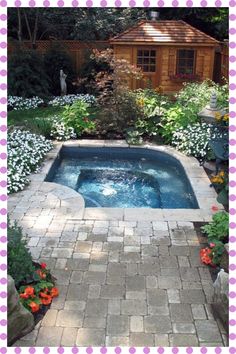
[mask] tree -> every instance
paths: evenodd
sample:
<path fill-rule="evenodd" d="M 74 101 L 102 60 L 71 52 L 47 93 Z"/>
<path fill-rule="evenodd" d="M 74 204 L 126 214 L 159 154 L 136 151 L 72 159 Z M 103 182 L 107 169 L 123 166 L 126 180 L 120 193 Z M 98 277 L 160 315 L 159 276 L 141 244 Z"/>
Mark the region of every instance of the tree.
<path fill-rule="evenodd" d="M 33 50 L 23 50 L 19 49 L 9 56 L 8 69 L 8 94 L 17 96 L 28 97 L 38 96 L 42 98 L 48 96 L 49 80 L 45 72 L 43 63 L 42 59 L 40 55 L 37 51 Z"/>
<path fill-rule="evenodd" d="M 120 8 L 122 9 L 110 8 L 103 9 L 91 8 L 38 8 L 38 24 L 37 39 L 47 39 L 51 36 L 61 39 L 97 40 L 107 40 L 112 36 L 123 31 L 124 30 L 133 25 L 142 18 L 146 18 L 146 13 L 144 9 L 134 8 Z M 36 9 L 24 8 L 24 17 L 27 16 L 23 22 L 21 18 L 22 26 L 22 35 L 23 39 L 29 39 L 29 27 L 30 25 L 32 29 L 36 20 Z M 9 36 L 17 39 L 17 29 L 19 25 L 19 18 L 17 15 L 17 9 L 13 8 L 8 8 L 9 28 Z"/>
<path fill-rule="evenodd" d="M 150 18 L 150 11 L 154 10 L 160 12 L 160 19 L 179 20 L 183 20 L 206 33 L 220 40 L 228 38 L 228 8 L 224 7 L 220 8 L 187 8 L 182 7 L 178 8 L 106 8 L 102 9 L 96 8 L 37 8 L 33 9 L 29 8 L 15 9 L 17 8 L 8 8 L 8 22 L 9 36 L 19 39 L 18 32 L 19 27 L 22 27 L 22 40 L 32 38 L 32 44 L 35 39 L 47 39 L 51 36 L 61 39 L 76 39 L 84 41 L 91 40 L 106 40 L 131 27 L 141 20 Z M 24 14 L 24 22 L 23 19 L 23 12 Z"/>
<path fill-rule="evenodd" d="M 39 8 L 36 8 L 34 23 L 33 30 L 31 27 L 29 22 L 27 13 L 25 9 L 23 9 L 23 12 L 27 29 L 32 48 L 35 48 L 36 46 L 36 40 L 38 28 L 39 14 Z"/>
<path fill-rule="evenodd" d="M 96 77 L 96 85 L 99 93 L 98 100 L 101 109 L 97 119 L 97 130 L 104 134 L 107 130 L 116 134 L 123 133 L 128 126 L 132 126 L 139 115 L 140 111 L 136 102 L 136 98 L 135 93 L 129 90 L 129 79 L 135 78 L 140 80 L 143 76 L 141 69 L 136 67 L 125 60 L 116 58 L 110 48 L 103 51 L 94 50 L 94 59 L 99 63 L 106 63 L 108 67 L 107 70 L 99 72 Z"/>
<path fill-rule="evenodd" d="M 228 20 L 229 12 L 228 8 L 196 8 L 192 8 L 180 8 L 176 9 L 172 8 L 164 8 L 160 9 L 160 15 L 162 19 L 170 19 L 183 20 L 202 31 L 214 37 L 219 40 L 228 39 Z"/>

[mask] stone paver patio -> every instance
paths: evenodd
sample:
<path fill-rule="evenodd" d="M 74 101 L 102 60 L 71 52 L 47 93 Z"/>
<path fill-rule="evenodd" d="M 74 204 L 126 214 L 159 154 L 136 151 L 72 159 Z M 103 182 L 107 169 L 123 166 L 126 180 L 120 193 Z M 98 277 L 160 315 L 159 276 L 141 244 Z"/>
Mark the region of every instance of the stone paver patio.
<path fill-rule="evenodd" d="M 54 300 L 50 309 L 35 330 L 15 344 L 22 346 L 87 346 L 91 345 L 96 346 L 220 346 L 226 344 L 226 334 L 220 330 L 211 313 L 210 305 L 213 288 L 211 277 L 208 268 L 202 265 L 199 258 L 199 242 L 192 224 L 183 222 L 156 222 L 102 221 L 85 220 L 76 222 L 67 220 L 64 225 L 58 221 L 53 231 L 46 232 L 42 237 L 35 236 L 30 239 L 30 244 L 36 248 L 40 260 L 47 263 L 56 277 L 61 296 Z"/>
<path fill-rule="evenodd" d="M 213 292 L 213 285 L 209 269 L 200 262 L 199 254 L 200 246 L 193 222 L 184 220 L 178 213 L 170 215 L 170 221 L 162 214 L 154 219 L 146 212 L 143 217 L 135 215 L 135 208 L 127 215 L 115 209 L 109 211 L 104 208 L 97 212 L 97 217 L 94 217 L 96 209 L 88 208 L 84 210 L 83 200 L 79 194 L 65 187 L 43 182 L 42 175 L 32 175 L 32 184 L 24 191 L 10 196 L 8 206 L 11 220 L 17 220 L 28 237 L 28 244 L 34 259 L 46 262 L 56 279 L 60 294 L 53 302 L 46 315 L 31 333 L 15 343 L 14 346 L 143 346 L 227 346 L 227 336 L 221 326 L 213 317 L 210 305 Z"/>

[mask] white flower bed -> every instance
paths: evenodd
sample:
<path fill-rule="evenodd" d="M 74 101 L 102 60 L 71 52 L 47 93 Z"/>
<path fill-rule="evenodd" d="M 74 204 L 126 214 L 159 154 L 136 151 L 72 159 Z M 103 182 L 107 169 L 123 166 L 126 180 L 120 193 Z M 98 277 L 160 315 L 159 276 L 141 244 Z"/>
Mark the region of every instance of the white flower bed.
<path fill-rule="evenodd" d="M 74 133 L 74 129 L 71 127 L 67 127 L 63 121 L 61 121 L 59 117 L 55 116 L 54 116 L 51 132 L 50 134 L 52 138 L 57 140 L 59 141 L 63 141 L 76 138 L 77 137 L 75 131 Z"/>
<path fill-rule="evenodd" d="M 25 186 L 29 183 L 29 179 L 26 177 L 32 172 L 36 172 L 39 167 L 41 162 L 46 154 L 53 146 L 51 142 L 47 140 L 43 136 L 39 135 L 33 134 L 27 131 L 16 130 L 8 134 L 8 192 L 11 193 L 17 192 L 24 189 Z"/>
<path fill-rule="evenodd" d="M 37 96 L 30 98 L 26 98 L 18 96 L 8 96 L 8 108 L 12 110 L 34 109 L 45 103 L 44 100 Z M 69 94 L 71 95 L 60 96 L 56 96 L 51 100 L 48 103 L 49 106 L 59 106 L 72 105 L 75 101 L 80 100 L 84 102 L 85 102 L 91 106 L 95 104 L 96 100 L 95 96 L 87 94 L 79 94 L 77 95 L 73 94 Z"/>
<path fill-rule="evenodd" d="M 96 103 L 96 99 L 95 96 L 87 94 L 80 94 L 74 95 L 76 94 L 71 94 L 69 95 L 62 96 L 58 96 L 54 97 L 51 101 L 49 101 L 48 105 L 55 106 L 59 106 L 72 105 L 75 101 L 80 100 L 84 102 L 89 104 L 91 106 L 95 104 Z"/>
<path fill-rule="evenodd" d="M 34 109 L 38 107 L 44 103 L 43 99 L 37 96 L 30 98 L 25 98 L 17 96 L 8 96 L 8 107 L 11 109 L 15 110 Z"/>
<path fill-rule="evenodd" d="M 210 149 L 208 145 L 208 140 L 216 138 L 222 138 L 223 134 L 227 136 L 227 133 L 218 132 L 220 131 L 216 128 L 214 128 L 210 125 L 205 123 L 197 123 L 193 125 L 190 125 L 186 128 L 180 128 L 176 130 L 173 136 L 172 141 L 172 145 L 187 155 L 191 155 L 195 157 L 202 158 L 206 156 L 210 153 Z"/>

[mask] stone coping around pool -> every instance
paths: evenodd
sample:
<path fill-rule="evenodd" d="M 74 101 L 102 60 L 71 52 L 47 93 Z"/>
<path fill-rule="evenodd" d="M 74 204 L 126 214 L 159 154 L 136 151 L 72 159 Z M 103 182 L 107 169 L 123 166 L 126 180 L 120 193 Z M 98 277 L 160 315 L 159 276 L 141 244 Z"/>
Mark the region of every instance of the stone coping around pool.
<path fill-rule="evenodd" d="M 135 145 L 129 145 L 123 140 L 94 140 L 82 139 L 80 140 L 72 140 L 64 142 L 55 142 L 53 150 L 48 153 L 39 173 L 30 175 L 31 184 L 27 187 L 27 191 L 34 191 L 35 197 L 47 193 L 58 199 L 57 207 L 61 208 L 61 214 L 65 213 L 69 213 L 71 219 L 115 220 L 123 220 L 128 221 L 139 220 L 150 221 L 154 220 L 204 222 L 211 221 L 213 213 L 211 209 L 212 205 L 217 206 L 220 210 L 225 208 L 216 201 L 217 195 L 214 189 L 210 187 L 210 181 L 203 167 L 200 166 L 198 160 L 193 157 L 189 157 L 169 146 L 159 146 L 150 143 L 137 146 Z M 149 149 L 159 151 L 167 154 L 177 159 L 182 165 L 190 182 L 198 203 L 200 209 L 166 209 L 132 208 L 85 208 L 83 197 L 78 193 L 67 187 L 54 183 L 44 181 L 55 159 L 60 155 L 60 151 L 63 146 L 84 147 L 116 147 Z"/>

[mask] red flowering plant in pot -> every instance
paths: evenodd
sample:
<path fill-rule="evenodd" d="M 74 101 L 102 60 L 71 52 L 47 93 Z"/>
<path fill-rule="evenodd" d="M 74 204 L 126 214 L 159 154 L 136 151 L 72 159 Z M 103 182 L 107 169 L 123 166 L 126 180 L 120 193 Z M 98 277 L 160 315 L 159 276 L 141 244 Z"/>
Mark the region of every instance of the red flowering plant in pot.
<path fill-rule="evenodd" d="M 208 243 L 209 246 L 200 250 L 200 257 L 202 262 L 215 267 L 221 265 L 222 257 L 225 252 L 225 245 L 228 241 L 229 219 L 229 214 L 225 211 L 218 211 L 218 206 L 213 206 L 211 211 L 215 212 L 212 218 L 211 222 L 201 228 L 202 232 L 206 234 Z"/>
<path fill-rule="evenodd" d="M 224 244 L 220 241 L 215 241 L 215 243 L 213 243 L 213 242 L 209 244 L 209 247 L 204 248 L 200 250 L 200 258 L 203 264 L 210 265 L 210 266 L 215 267 L 219 266 L 221 262 L 221 259 L 225 249 Z"/>
<path fill-rule="evenodd" d="M 8 248 L 7 252 L 8 260 L 7 269 L 8 273 L 14 280 L 16 288 L 19 294 L 19 298 L 24 307 L 35 315 L 35 322 L 37 322 L 46 311 L 51 302 L 54 297 L 58 296 L 58 290 L 55 286 L 56 279 L 51 275 L 46 263 L 41 263 L 41 264 L 34 262 L 27 246 L 27 242 L 22 232 L 22 228 L 18 226 L 16 222 L 12 223 L 8 218 Z"/>
<path fill-rule="evenodd" d="M 50 272 L 47 268 L 46 262 L 40 264 L 34 263 L 36 269 L 33 275 L 33 279 L 32 283 L 25 285 L 20 287 L 18 291 L 21 303 L 31 312 L 34 314 L 40 311 L 43 307 L 51 304 L 53 298 L 58 296 L 59 292 L 54 283 L 55 279 L 51 276 Z"/>

